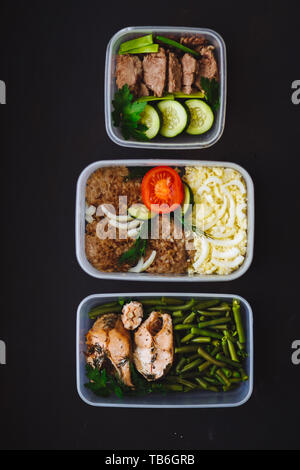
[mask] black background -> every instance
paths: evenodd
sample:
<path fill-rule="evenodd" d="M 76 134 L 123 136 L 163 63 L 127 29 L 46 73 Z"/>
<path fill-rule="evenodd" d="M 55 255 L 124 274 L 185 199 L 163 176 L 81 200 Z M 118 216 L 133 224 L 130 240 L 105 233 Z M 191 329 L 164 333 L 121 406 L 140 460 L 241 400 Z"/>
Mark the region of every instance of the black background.
<path fill-rule="evenodd" d="M 0 338 L 7 344 L 7 365 L 0 367 L 0 448 L 8 449 L 299 449 L 300 400 L 299 395 L 299 366 L 291 365 L 292 341 L 300 338 L 299 283 L 299 127 L 300 107 L 291 103 L 291 82 L 300 78 L 299 58 L 300 46 L 299 34 L 300 14 L 299 2 L 238 2 L 157 2 L 43 1 L 3 1 L 0 16 L 0 78 L 7 84 L 7 104 L 0 107 L 1 125 L 1 179 L 2 257 L 3 291 L 1 297 Z M 249 271 L 240 279 L 226 283 L 170 284 L 103 281 L 91 278 L 81 270 L 75 258 L 74 233 L 75 189 L 77 178 L 84 167 L 95 160 L 142 157 L 185 158 L 230 161 L 240 164 L 249 171 L 255 183 L 256 213 L 255 257 Z M 226 409 L 157 410 L 92 408 L 83 403 L 77 394 L 75 380 L 75 313 L 80 300 L 91 293 L 130 291 L 145 291 L 220 292 L 241 294 L 251 303 L 254 312 L 255 360 L 254 390 L 250 401 L 238 408 Z M 104 65 L 106 46 L 111 36 L 126 25 L 162 25 L 205 27 L 217 30 L 225 40 L 228 56 L 228 107 L 224 134 L 216 145 L 206 150 L 182 151 L 135 150 L 119 147 L 109 140 L 104 127 Z"/>

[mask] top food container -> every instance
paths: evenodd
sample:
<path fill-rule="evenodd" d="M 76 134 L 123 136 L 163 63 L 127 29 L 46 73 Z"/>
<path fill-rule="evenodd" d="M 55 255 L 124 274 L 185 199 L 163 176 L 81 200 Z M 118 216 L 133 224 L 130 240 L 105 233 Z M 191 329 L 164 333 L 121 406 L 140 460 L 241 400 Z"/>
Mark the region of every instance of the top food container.
<path fill-rule="evenodd" d="M 254 245 L 254 189 L 251 177 L 245 169 L 235 163 L 216 161 L 203 161 L 164 159 L 139 159 L 137 160 L 108 160 L 96 162 L 90 165 L 84 169 L 79 177 L 77 184 L 76 207 L 76 253 L 78 261 L 83 270 L 93 277 L 105 279 L 132 281 L 187 281 L 192 282 L 227 281 L 235 279 L 243 275 L 247 270 L 252 262 Z M 92 173 L 98 169 L 109 166 L 122 166 L 120 165 L 131 166 L 151 167 L 163 165 L 181 167 L 189 166 L 202 167 L 219 167 L 230 168 L 238 171 L 244 178 L 247 188 L 247 215 L 248 219 L 247 240 L 247 251 L 245 259 L 242 265 L 237 269 L 231 273 L 226 275 L 210 274 L 197 274 L 193 275 L 183 274 L 153 274 L 144 272 L 140 273 L 126 272 L 105 272 L 97 270 L 87 259 L 85 251 L 85 192 L 87 180 Z"/>
<path fill-rule="evenodd" d="M 117 32 L 111 39 L 107 47 L 105 71 L 105 119 L 107 132 L 112 141 L 121 146 L 137 148 L 174 149 L 197 149 L 209 147 L 216 143 L 222 135 L 225 123 L 226 95 L 226 83 L 227 79 L 226 62 L 226 51 L 224 41 L 220 35 L 213 30 L 202 28 L 174 27 L 146 27 L 128 27 Z M 115 75 L 116 57 L 121 43 L 139 36 L 150 34 L 151 33 L 165 35 L 172 34 L 183 35 L 202 35 L 214 46 L 219 69 L 220 83 L 220 106 L 215 117 L 215 121 L 211 129 L 207 132 L 198 136 L 190 136 L 187 134 L 183 134 L 171 139 L 164 138 L 160 136 L 155 137 L 152 141 L 146 142 L 141 142 L 134 140 L 125 140 L 120 132 L 119 128 L 113 126 L 111 115 L 112 113 L 112 100 L 117 89 L 115 81 Z"/>

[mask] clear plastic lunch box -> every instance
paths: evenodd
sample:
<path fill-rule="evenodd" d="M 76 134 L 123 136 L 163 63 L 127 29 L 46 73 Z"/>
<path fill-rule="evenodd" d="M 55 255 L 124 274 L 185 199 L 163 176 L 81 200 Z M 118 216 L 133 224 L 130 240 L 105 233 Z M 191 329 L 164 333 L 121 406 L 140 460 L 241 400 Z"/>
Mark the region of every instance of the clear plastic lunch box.
<path fill-rule="evenodd" d="M 174 27 L 168 27 L 156 26 L 150 27 L 143 26 L 141 27 L 127 27 L 117 32 L 111 39 L 108 45 L 106 54 L 105 75 L 105 120 L 107 132 L 112 141 L 121 146 L 139 148 L 174 149 L 196 149 L 209 147 L 216 143 L 220 138 L 223 132 L 225 123 L 227 70 L 226 69 L 226 50 L 224 41 L 220 35 L 212 30 L 204 28 Z M 196 136 L 190 136 L 184 133 L 173 139 L 169 139 L 158 136 L 150 142 L 141 142 L 134 140 L 125 140 L 122 135 L 119 128 L 113 126 L 111 115 L 113 110 L 112 101 L 117 90 L 115 79 L 115 75 L 116 57 L 121 43 L 139 36 L 150 34 L 151 33 L 157 33 L 161 35 L 173 34 L 184 35 L 193 35 L 197 34 L 206 37 L 211 45 L 215 46 L 215 52 L 219 68 L 220 84 L 220 106 L 217 112 L 214 123 L 211 129 L 202 135 Z"/>
<path fill-rule="evenodd" d="M 86 403 L 93 406 L 145 408 L 207 408 L 236 407 L 245 403 L 251 397 L 253 386 L 253 318 L 251 306 L 245 299 L 237 295 L 226 294 L 172 293 L 163 293 L 164 296 L 186 299 L 193 297 L 199 300 L 210 298 L 217 298 L 223 301 L 232 301 L 234 297 L 240 301 L 242 318 L 246 336 L 246 348 L 248 355 L 246 362 L 243 366 L 250 380 L 241 383 L 239 387 L 231 391 L 223 392 L 215 392 L 199 390 L 186 393 L 175 392 L 164 394 L 153 394 L 142 396 L 124 396 L 121 400 L 115 396 L 103 397 L 97 396 L 84 385 L 87 381 L 85 373 L 85 366 L 86 362 L 85 355 L 86 348 L 85 341 L 85 336 L 91 327 L 94 321 L 89 318 L 88 313 L 91 308 L 103 303 L 117 300 L 119 297 L 140 299 L 150 297 L 161 297 L 162 293 L 129 293 L 105 294 L 97 294 L 86 297 L 80 304 L 77 311 L 76 349 L 77 389 L 80 397 Z"/>
<path fill-rule="evenodd" d="M 252 179 L 247 171 L 237 164 L 228 162 L 212 161 L 174 160 L 164 159 L 162 160 L 150 159 L 132 160 L 111 160 L 99 161 L 91 164 L 83 170 L 79 177 L 77 184 L 76 205 L 76 254 L 78 262 L 84 271 L 93 277 L 105 279 L 140 281 L 185 281 L 194 282 L 221 281 L 229 281 L 237 278 L 243 275 L 247 270 L 252 262 L 254 245 L 254 189 Z M 198 274 L 194 275 L 182 274 L 164 274 L 117 272 L 102 272 L 93 267 L 86 257 L 85 248 L 85 190 L 88 177 L 98 168 L 110 166 L 123 166 L 148 166 L 150 167 L 162 165 L 182 167 L 187 166 L 222 167 L 234 169 L 241 173 L 246 183 L 248 200 L 248 231 L 247 252 L 243 263 L 238 269 L 227 275 L 218 275 L 214 274 L 204 275 Z"/>

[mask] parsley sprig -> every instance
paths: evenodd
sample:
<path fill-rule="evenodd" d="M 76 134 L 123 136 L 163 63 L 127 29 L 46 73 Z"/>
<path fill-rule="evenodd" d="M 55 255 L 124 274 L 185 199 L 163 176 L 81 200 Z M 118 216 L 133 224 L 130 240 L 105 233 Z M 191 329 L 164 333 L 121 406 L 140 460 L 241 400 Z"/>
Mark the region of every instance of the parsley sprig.
<path fill-rule="evenodd" d="M 114 98 L 112 102 L 114 109 L 112 113 L 112 117 L 114 126 L 120 127 L 123 137 L 127 140 L 131 138 L 138 140 L 145 141 L 149 140 L 145 133 L 148 127 L 140 122 L 142 112 L 143 112 L 148 102 L 141 102 L 133 101 L 133 96 L 126 83 L 122 88 L 115 93 Z"/>
<path fill-rule="evenodd" d="M 210 79 L 205 77 L 201 77 L 201 88 L 203 89 L 205 96 L 206 100 L 213 110 L 215 113 L 219 108 L 220 104 L 219 91 L 219 83 L 214 79 Z"/>
<path fill-rule="evenodd" d="M 89 380 L 89 382 L 85 384 L 85 387 L 89 389 L 99 396 L 106 397 L 114 394 L 121 399 L 125 395 L 129 393 L 132 395 L 143 395 L 156 392 L 165 392 L 166 390 L 162 383 L 147 382 L 136 370 L 132 362 L 130 365 L 131 377 L 134 389 L 128 387 L 124 384 L 115 376 L 108 374 L 107 373 L 105 368 L 99 370 L 86 363 L 86 375 Z"/>

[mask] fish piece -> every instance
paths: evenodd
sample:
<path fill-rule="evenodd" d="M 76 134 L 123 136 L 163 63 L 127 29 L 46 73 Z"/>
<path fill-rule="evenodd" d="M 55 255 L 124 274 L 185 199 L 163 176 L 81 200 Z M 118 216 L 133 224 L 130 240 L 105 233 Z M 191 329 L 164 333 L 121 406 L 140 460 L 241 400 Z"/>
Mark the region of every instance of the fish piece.
<path fill-rule="evenodd" d="M 128 330 L 133 330 L 137 328 L 141 323 L 143 318 L 143 308 L 142 303 L 135 301 L 131 301 L 123 306 L 122 310 L 122 314 L 121 316 L 124 327 Z"/>
<path fill-rule="evenodd" d="M 112 365 L 122 382 L 129 387 L 134 387 L 131 381 L 130 362 L 132 355 L 131 339 L 129 331 L 125 329 L 119 314 L 111 313 L 100 316 L 86 335 L 87 353 L 87 363 L 93 367 L 99 369 L 104 365 L 104 361 L 108 360 Z"/>
<path fill-rule="evenodd" d="M 137 330 L 134 335 L 135 346 L 133 358 L 136 369 L 149 381 L 154 381 L 164 376 L 172 366 L 174 354 L 172 318 L 169 314 L 165 314 L 155 311 L 153 311 Z"/>

